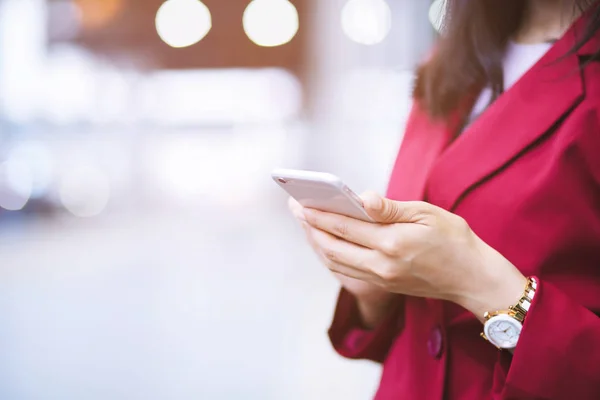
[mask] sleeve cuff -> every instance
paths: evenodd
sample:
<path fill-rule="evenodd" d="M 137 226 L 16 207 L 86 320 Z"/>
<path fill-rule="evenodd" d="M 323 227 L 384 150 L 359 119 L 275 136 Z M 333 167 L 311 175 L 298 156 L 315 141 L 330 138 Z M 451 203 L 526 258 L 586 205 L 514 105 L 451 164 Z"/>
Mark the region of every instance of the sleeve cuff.
<path fill-rule="evenodd" d="M 342 289 L 339 296 L 333 321 L 329 330 L 329 337 L 335 350 L 344 357 L 356 359 L 368 359 L 379 362 L 383 362 L 394 339 L 402 328 L 403 321 L 400 317 L 403 303 L 399 298 L 393 305 L 387 316 L 378 326 L 371 330 L 364 329 L 361 324 L 356 300 L 350 293 Z"/>
<path fill-rule="evenodd" d="M 519 342 L 512 356 L 507 352 L 501 352 L 494 376 L 494 392 L 499 399 L 518 398 L 522 399 L 535 398 L 553 399 L 572 398 L 595 398 L 600 392 L 600 320 L 593 312 L 576 302 L 553 285 L 538 279 L 538 287 L 520 335 Z"/>

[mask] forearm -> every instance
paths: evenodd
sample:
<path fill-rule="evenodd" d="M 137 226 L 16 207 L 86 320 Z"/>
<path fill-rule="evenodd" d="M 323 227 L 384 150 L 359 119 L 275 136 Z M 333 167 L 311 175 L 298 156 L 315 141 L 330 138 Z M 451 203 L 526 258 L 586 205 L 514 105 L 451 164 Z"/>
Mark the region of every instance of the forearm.
<path fill-rule="evenodd" d="M 484 312 L 491 312 L 501 310 L 506 310 L 517 302 L 522 295 L 528 280 L 517 268 L 499 253 L 476 237 L 479 257 L 477 269 L 481 274 L 471 276 L 467 281 L 467 285 L 455 296 L 450 300 L 470 311 L 483 323 Z"/>

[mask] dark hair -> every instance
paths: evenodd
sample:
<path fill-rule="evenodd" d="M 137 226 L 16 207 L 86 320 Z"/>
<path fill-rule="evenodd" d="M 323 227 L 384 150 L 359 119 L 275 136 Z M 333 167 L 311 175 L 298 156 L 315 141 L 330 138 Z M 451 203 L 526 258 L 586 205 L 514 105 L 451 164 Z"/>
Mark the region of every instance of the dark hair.
<path fill-rule="evenodd" d="M 443 31 L 432 57 L 418 69 L 413 96 L 432 118 L 446 118 L 460 106 L 478 87 L 489 86 L 492 90 L 492 101 L 503 92 L 503 79 L 502 58 L 509 39 L 516 33 L 526 12 L 526 0 L 446 0 L 446 12 L 443 23 Z M 600 7 L 595 7 L 590 13 L 589 24 L 570 53 L 576 52 L 600 30 Z M 596 0 L 575 0 L 575 8 L 581 11 L 591 5 Z"/>

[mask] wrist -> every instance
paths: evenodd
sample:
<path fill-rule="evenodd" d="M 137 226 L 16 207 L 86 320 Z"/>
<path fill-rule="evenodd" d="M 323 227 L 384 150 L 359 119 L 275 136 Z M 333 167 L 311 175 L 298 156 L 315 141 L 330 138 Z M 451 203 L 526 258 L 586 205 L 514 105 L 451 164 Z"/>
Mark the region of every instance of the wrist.
<path fill-rule="evenodd" d="M 536 278 L 529 278 L 521 296 L 517 303 L 512 305 L 507 309 L 485 313 L 484 318 L 484 325 L 481 337 L 487 340 L 499 349 L 514 350 L 518 343 L 519 337 L 523 328 L 523 324 L 526 318 L 536 293 L 538 282 Z"/>
<path fill-rule="evenodd" d="M 457 303 L 474 314 L 483 323 L 484 313 L 501 310 L 505 310 L 516 304 L 523 294 L 523 290 L 527 283 L 527 279 L 513 264 L 490 247 L 484 244 L 486 247 L 482 253 L 487 255 L 482 257 L 483 263 L 477 267 L 482 273 L 479 279 L 474 279 L 472 287 L 460 296 Z"/>
<path fill-rule="evenodd" d="M 506 310 L 511 306 L 515 305 L 521 297 L 523 293 L 523 289 L 526 285 L 527 279 L 523 275 L 519 274 L 519 276 L 508 277 L 490 288 L 489 292 L 471 297 L 463 307 L 470 311 L 481 321 L 483 321 L 485 313 L 500 310 Z"/>

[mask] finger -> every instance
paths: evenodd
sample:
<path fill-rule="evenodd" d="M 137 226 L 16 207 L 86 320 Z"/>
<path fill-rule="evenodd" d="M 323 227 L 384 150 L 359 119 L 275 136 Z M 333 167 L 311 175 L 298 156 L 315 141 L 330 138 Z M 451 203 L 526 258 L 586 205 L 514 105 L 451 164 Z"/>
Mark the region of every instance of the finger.
<path fill-rule="evenodd" d="M 391 200 L 383 197 L 374 192 L 366 192 L 361 196 L 365 210 L 376 222 L 385 224 L 398 223 L 421 223 L 427 216 L 435 213 L 435 207 L 425 202 L 403 202 Z"/>
<path fill-rule="evenodd" d="M 305 219 L 302 211 L 303 211 L 304 207 L 297 201 L 292 197 L 288 197 L 288 207 L 294 216 L 298 219 L 302 221 Z"/>
<path fill-rule="evenodd" d="M 317 246 L 313 238 L 311 230 L 313 229 L 306 222 L 302 222 L 301 225 L 305 233 L 306 238 L 310 246 L 317 252 L 319 256 L 321 256 L 320 251 Z"/>
<path fill-rule="evenodd" d="M 312 233 L 318 231 L 313 228 L 305 222 L 301 222 L 302 227 L 305 233 L 307 241 L 313 250 L 323 263 L 327 264 L 327 260 L 320 248 L 318 243 L 315 240 Z"/>
<path fill-rule="evenodd" d="M 373 274 L 363 271 L 355 269 L 339 263 L 326 262 L 325 264 L 330 271 L 336 274 L 366 282 L 371 283 L 375 283 L 373 278 Z"/>
<path fill-rule="evenodd" d="M 354 270 L 362 276 L 366 274 L 371 274 L 369 266 L 373 264 L 373 260 L 377 257 L 377 253 L 373 250 L 345 241 L 326 232 L 308 226 L 308 232 L 314 245 L 318 250 L 328 267 L 335 272 L 339 272 L 348 275 L 348 268 Z"/>
<path fill-rule="evenodd" d="M 333 273 L 360 280 L 367 282 L 373 282 L 373 274 L 365 271 L 359 270 L 354 267 L 346 265 L 340 262 L 335 262 L 325 256 L 321 250 L 318 244 L 313 237 L 313 233 L 317 235 L 323 234 L 324 235 L 330 235 L 324 232 L 319 231 L 304 222 L 302 224 L 305 230 L 307 238 L 310 244 L 321 259 L 324 265 Z M 331 240 L 340 240 L 334 237 L 333 236 Z"/>
<path fill-rule="evenodd" d="M 313 227 L 342 239 L 345 241 L 371 249 L 378 249 L 378 244 L 382 242 L 384 233 L 383 230 L 384 226 L 363 221 L 337 214 L 329 213 L 311 209 L 304 209 L 303 212 L 307 223 Z"/>

